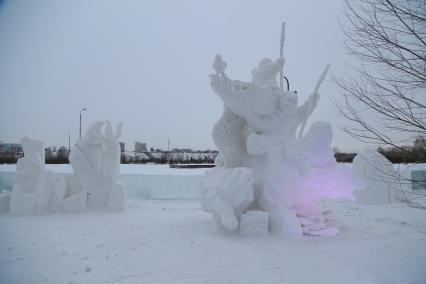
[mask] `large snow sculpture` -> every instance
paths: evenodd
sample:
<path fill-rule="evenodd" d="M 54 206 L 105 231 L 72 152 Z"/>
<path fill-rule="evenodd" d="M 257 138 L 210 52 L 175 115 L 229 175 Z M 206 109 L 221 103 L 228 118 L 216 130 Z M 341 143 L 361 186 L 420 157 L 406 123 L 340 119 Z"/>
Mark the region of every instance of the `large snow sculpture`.
<path fill-rule="evenodd" d="M 77 141 L 73 150 L 70 155 L 70 162 L 74 172 L 74 176 L 67 179 L 67 191 L 63 206 L 65 212 L 79 212 L 85 209 L 86 204 L 91 208 L 99 208 L 103 207 L 112 210 L 124 210 L 126 206 L 126 195 L 125 186 L 118 181 L 120 166 L 120 149 L 118 140 L 121 135 L 122 123 L 117 124 L 115 135 L 110 121 L 99 121 L 92 124 L 88 129 L 86 135 Z M 104 133 L 102 131 L 104 126 Z"/>
<path fill-rule="evenodd" d="M 240 216 L 248 210 L 261 210 L 269 213 L 269 223 L 271 230 L 294 236 L 305 234 L 314 235 L 333 235 L 338 233 L 337 228 L 329 227 L 330 212 L 321 210 L 318 203 L 323 198 L 353 200 L 353 191 L 357 189 L 358 184 L 351 170 L 336 163 L 330 146 L 332 134 L 331 126 L 325 122 L 315 122 L 305 135 L 296 137 L 298 126 L 303 131 L 306 120 L 314 110 L 319 100 L 318 89 L 326 74 L 328 66 L 321 76 L 317 86 L 306 102 L 299 106 L 296 92 L 285 91 L 277 84 L 277 76 L 284 66 L 284 57 L 274 61 L 270 59 L 262 59 L 257 68 L 252 71 L 252 82 L 244 82 L 230 79 L 225 73 L 227 65 L 219 54 L 212 63 L 216 73 L 211 75 L 211 87 L 224 103 L 224 111 L 222 116 L 213 128 L 213 139 L 220 152 L 219 159 L 214 164 L 218 167 L 207 172 L 202 183 L 202 207 L 213 214 L 222 226 L 230 230 L 236 230 L 239 224 Z M 241 172 L 245 169 L 245 179 L 254 181 L 242 187 L 232 186 L 239 183 L 241 177 L 232 173 L 237 169 Z M 238 194 L 236 188 L 243 191 L 243 197 L 253 192 L 252 200 L 239 197 L 246 202 L 233 202 Z"/>

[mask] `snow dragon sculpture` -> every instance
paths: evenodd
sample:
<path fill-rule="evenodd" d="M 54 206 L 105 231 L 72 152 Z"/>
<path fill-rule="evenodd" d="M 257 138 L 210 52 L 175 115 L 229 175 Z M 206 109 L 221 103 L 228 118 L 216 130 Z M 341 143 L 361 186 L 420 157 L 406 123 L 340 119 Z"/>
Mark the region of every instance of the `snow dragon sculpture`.
<path fill-rule="evenodd" d="M 210 75 L 212 89 L 224 103 L 224 112 L 213 128 L 213 139 L 220 152 L 216 167 L 207 172 L 202 182 L 202 205 L 205 210 L 212 213 L 218 224 L 230 230 L 238 230 L 240 215 L 249 210 L 261 210 L 269 213 L 269 223 L 271 230 L 295 236 L 304 234 L 315 235 L 336 235 L 339 229 L 329 224 L 331 212 L 320 210 L 318 203 L 322 198 L 339 199 L 353 199 L 352 192 L 357 189 L 356 179 L 351 170 L 339 165 L 335 161 L 330 146 L 332 134 L 331 126 L 325 122 L 315 122 L 304 136 L 296 137 L 296 129 L 303 129 L 307 119 L 315 109 L 320 98 L 318 89 L 325 76 L 327 69 L 322 74 L 315 90 L 302 105 L 298 105 L 298 98 L 296 92 L 285 91 L 277 85 L 277 76 L 284 66 L 284 59 L 280 58 L 275 61 L 267 58 L 262 60 L 252 72 L 252 82 L 244 82 L 230 79 L 225 73 L 227 65 L 219 54 L 212 65 L 217 73 Z"/>

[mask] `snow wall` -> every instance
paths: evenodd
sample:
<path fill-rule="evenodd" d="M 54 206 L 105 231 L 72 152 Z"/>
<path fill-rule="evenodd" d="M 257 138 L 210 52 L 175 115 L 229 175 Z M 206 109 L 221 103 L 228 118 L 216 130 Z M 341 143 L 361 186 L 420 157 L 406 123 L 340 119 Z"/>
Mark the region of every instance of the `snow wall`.
<path fill-rule="evenodd" d="M 157 175 L 135 174 L 120 174 L 120 180 L 126 184 L 127 196 L 129 198 L 142 199 L 182 199 L 184 200 L 199 199 L 199 187 L 202 175 Z M 0 171 L 0 189 L 11 191 L 15 178 L 15 172 L 4 172 Z M 55 173 L 55 175 L 72 175 L 69 173 Z"/>

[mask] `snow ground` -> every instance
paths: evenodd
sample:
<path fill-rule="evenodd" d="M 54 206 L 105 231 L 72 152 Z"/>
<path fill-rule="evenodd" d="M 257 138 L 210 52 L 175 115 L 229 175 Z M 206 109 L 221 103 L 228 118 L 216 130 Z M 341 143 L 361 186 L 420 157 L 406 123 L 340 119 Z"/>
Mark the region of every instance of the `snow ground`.
<path fill-rule="evenodd" d="M 299 240 L 287 239 L 273 235 L 265 237 L 242 237 L 218 231 L 212 226 L 210 215 L 202 211 L 198 201 L 160 201 L 131 199 L 127 212 L 119 213 L 91 212 L 82 214 L 43 216 L 11 217 L 6 215 L 0 216 L 0 283 L 305 283 L 343 283 L 426 284 L 426 212 L 399 204 L 366 206 L 347 203 L 330 203 L 343 226 L 341 235 L 333 238 L 307 237 Z"/>

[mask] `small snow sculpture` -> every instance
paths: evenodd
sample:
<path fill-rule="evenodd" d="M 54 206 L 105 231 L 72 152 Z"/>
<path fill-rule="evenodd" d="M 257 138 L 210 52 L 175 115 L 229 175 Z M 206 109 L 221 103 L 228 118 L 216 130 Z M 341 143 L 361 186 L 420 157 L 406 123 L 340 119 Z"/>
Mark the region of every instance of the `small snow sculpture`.
<path fill-rule="evenodd" d="M 211 75 L 211 87 L 224 103 L 224 111 L 218 122 L 214 125 L 212 135 L 214 141 L 220 152 L 219 156 L 215 162 L 216 168 L 209 170 L 205 175 L 202 182 L 202 205 L 205 210 L 213 213 L 219 224 L 230 230 L 236 230 L 241 223 L 241 216 L 249 210 L 260 209 L 268 213 L 270 230 L 293 236 L 310 235 L 334 235 L 338 233 L 338 229 L 331 225 L 318 203 L 322 199 L 353 199 L 353 192 L 359 188 L 359 184 L 351 169 L 336 163 L 330 146 L 332 134 L 331 125 L 325 122 L 315 122 L 306 134 L 302 136 L 304 126 L 307 119 L 317 106 L 320 97 L 318 89 L 325 77 L 328 67 L 322 73 L 315 89 L 306 102 L 299 106 L 296 92 L 285 91 L 277 85 L 277 76 L 283 68 L 285 59 L 281 57 L 274 61 L 267 58 L 260 61 L 259 66 L 252 71 L 252 82 L 244 82 L 230 79 L 225 73 L 227 65 L 219 54 L 212 63 L 216 73 Z M 250 184 L 239 186 L 240 178 L 235 175 L 236 170 L 244 173 L 244 180 L 253 180 Z M 239 202 L 235 202 L 238 190 L 242 191 Z M 250 194 L 252 198 L 243 198 Z M 298 127 L 300 135 L 296 136 Z"/>
<path fill-rule="evenodd" d="M 124 210 L 126 205 L 126 197 L 125 186 L 118 181 L 120 169 L 120 153 L 119 139 L 122 129 L 122 123 L 118 123 L 114 135 L 111 123 L 108 121 L 97 121 L 88 128 L 86 135 L 77 141 L 73 150 L 70 155 L 70 160 L 75 176 L 67 179 L 67 193 L 63 205 L 64 211 L 73 212 L 79 212 L 85 209 L 86 201 L 89 208 L 106 208 L 112 210 Z"/>
<path fill-rule="evenodd" d="M 35 212 L 43 212 L 44 182 L 46 174 L 44 162 L 44 150 L 42 142 L 25 137 L 26 138 L 21 139 L 25 156 L 19 159 L 18 160 L 16 168 L 16 179 L 13 187 L 9 205 L 11 214 L 15 216 L 20 216 L 29 215 Z"/>
<path fill-rule="evenodd" d="M 398 194 L 399 188 L 398 184 L 399 178 L 394 170 L 393 164 L 377 151 L 372 149 L 365 149 L 356 155 L 353 162 L 352 167 L 362 178 L 365 186 L 364 190 L 356 193 L 357 202 L 365 204 L 383 204 L 396 201 Z"/>

